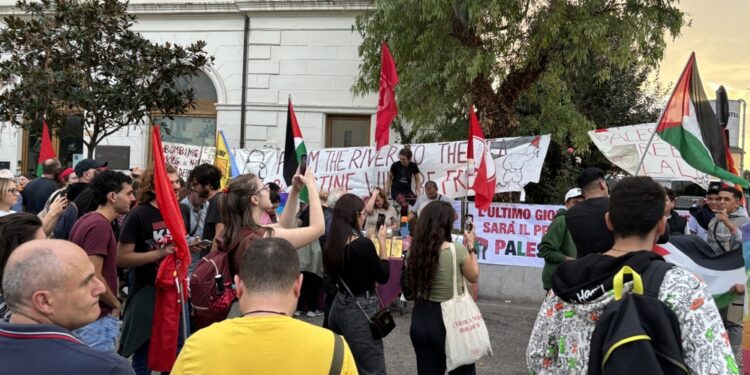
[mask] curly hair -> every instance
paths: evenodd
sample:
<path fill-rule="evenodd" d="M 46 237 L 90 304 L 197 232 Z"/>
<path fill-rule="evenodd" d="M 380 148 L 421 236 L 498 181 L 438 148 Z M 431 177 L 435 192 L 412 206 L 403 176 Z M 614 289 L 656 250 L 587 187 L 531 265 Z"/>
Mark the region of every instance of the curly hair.
<path fill-rule="evenodd" d="M 144 171 L 139 189 L 137 196 L 137 200 L 138 204 L 144 204 L 153 200 L 157 197 L 154 192 L 154 169 L 153 165 Z M 177 169 L 173 166 L 169 164 L 166 164 L 166 168 L 167 174 L 173 174 L 178 173 Z"/>
<path fill-rule="evenodd" d="M 666 194 L 662 186 L 649 177 L 643 176 L 625 178 L 618 182 L 612 189 L 609 200 L 609 216 L 616 236 L 625 237 L 635 236 L 643 238 L 663 219 L 664 210 L 666 202 Z"/>
<path fill-rule="evenodd" d="M 426 205 L 419 217 L 416 232 L 407 258 L 406 275 L 408 284 L 414 292 L 417 300 L 427 300 L 437 273 L 440 251 L 444 242 L 452 242 L 451 231 L 455 218 L 455 212 L 450 203 L 441 201 L 433 201 Z"/>

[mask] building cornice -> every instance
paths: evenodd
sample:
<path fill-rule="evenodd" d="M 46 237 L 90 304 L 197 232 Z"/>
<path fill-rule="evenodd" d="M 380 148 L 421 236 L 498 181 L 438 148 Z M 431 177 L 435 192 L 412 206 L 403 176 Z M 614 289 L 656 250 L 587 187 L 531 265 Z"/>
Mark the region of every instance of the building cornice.
<path fill-rule="evenodd" d="M 318 0 L 262 0 L 258 1 L 250 0 L 215 1 L 193 2 L 173 2 L 156 0 L 152 2 L 130 2 L 128 11 L 133 14 L 199 14 L 212 13 L 235 14 L 267 12 L 286 12 L 293 11 L 297 12 L 306 11 L 361 11 L 373 8 L 372 2 L 368 0 L 348 0 L 344 1 Z"/>
<path fill-rule="evenodd" d="M 236 14 L 266 12 L 313 11 L 359 11 L 373 9 L 373 3 L 369 0 L 261 0 L 257 1 L 251 0 L 201 1 L 138 0 L 130 2 L 128 9 L 129 13 L 137 15 L 172 14 Z M 0 15 L 21 14 L 14 5 L 0 5 Z"/>

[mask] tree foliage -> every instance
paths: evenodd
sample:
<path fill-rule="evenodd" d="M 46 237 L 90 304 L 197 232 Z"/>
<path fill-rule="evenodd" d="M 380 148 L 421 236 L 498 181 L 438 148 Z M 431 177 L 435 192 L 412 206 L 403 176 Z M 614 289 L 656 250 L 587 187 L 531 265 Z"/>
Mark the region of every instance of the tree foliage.
<path fill-rule="evenodd" d="M 91 157 L 95 148 L 102 140 L 125 126 L 142 124 L 153 115 L 166 116 L 183 113 L 194 106 L 195 97 L 192 89 L 178 89 L 175 84 L 177 77 L 195 75 L 201 69 L 211 64 L 214 59 L 204 51 L 205 42 L 199 41 L 187 46 L 153 43 L 131 29 L 136 17 L 126 13 L 128 3 L 115 0 L 43 0 L 39 2 L 20 0 L 16 5 L 20 15 L 12 15 L 4 18 L 5 28 L 0 31 L 0 83 L 3 87 L 0 97 L 0 112 L 5 119 L 26 128 L 39 124 L 44 116 L 52 131 L 60 131 L 67 115 L 76 114 L 82 117 L 86 134 L 84 142 Z"/>
<path fill-rule="evenodd" d="M 406 0 L 376 0 L 374 10 L 358 17 L 354 27 L 365 39 L 358 50 L 363 60 L 353 92 L 361 94 L 377 91 L 379 81 L 380 42 L 387 41 L 395 60 L 400 80 L 396 93 L 402 119 L 421 129 L 445 128 L 459 122 L 464 123 L 469 103 L 476 105 L 485 133 L 490 137 L 503 137 L 527 132 L 526 126 L 535 122 L 552 128 L 553 139 L 560 144 L 572 142 L 578 147 L 587 147 L 586 131 L 609 120 L 583 109 L 596 98 L 584 96 L 577 86 L 578 82 L 592 89 L 604 87 L 624 69 L 647 70 L 656 65 L 663 55 L 666 34 L 677 36 L 685 21 L 674 0 L 427 0 L 417 2 Z M 535 117 L 523 119 L 523 111 L 517 108 L 526 95 L 527 104 L 536 106 Z"/>

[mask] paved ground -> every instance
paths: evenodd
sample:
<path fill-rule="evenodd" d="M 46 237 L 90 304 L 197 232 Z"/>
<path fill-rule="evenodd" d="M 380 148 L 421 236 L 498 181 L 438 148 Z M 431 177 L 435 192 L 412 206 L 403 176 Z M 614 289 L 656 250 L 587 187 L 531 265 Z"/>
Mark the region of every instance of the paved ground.
<path fill-rule="evenodd" d="M 528 304 L 506 303 L 502 301 L 495 301 L 479 300 L 478 305 L 487 323 L 494 353 L 493 357 L 483 359 L 477 365 L 477 374 L 526 374 L 525 359 L 525 351 L 530 333 L 540 304 L 532 305 Z M 411 375 L 416 374 L 416 364 L 415 355 L 409 337 L 409 330 L 411 319 L 411 302 L 402 316 L 396 311 L 393 312 L 397 326 L 391 334 L 385 338 L 385 352 L 388 374 L 393 375 Z M 322 324 L 322 317 L 304 319 L 318 325 Z"/>

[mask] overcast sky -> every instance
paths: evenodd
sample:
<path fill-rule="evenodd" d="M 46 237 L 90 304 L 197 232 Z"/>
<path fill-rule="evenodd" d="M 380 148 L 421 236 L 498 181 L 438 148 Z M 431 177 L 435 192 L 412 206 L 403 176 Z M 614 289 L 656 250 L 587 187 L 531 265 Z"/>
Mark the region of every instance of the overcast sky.
<path fill-rule="evenodd" d="M 692 25 L 684 27 L 681 34 L 673 41 L 669 42 L 659 73 L 659 81 L 666 86 L 671 86 L 678 78 L 691 52 L 695 51 L 699 70 L 707 95 L 712 99 L 719 84 L 723 84 L 728 92 L 729 99 L 741 99 L 750 100 L 750 28 L 748 24 L 750 13 L 750 0 L 681 0 L 678 6 L 686 13 Z"/>

